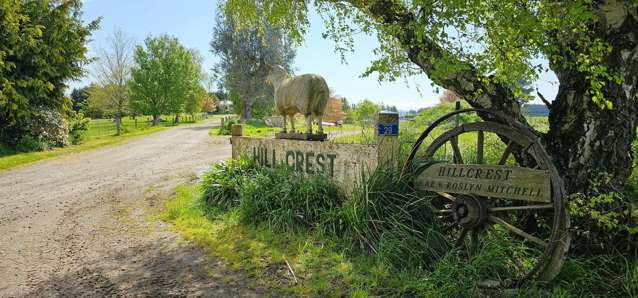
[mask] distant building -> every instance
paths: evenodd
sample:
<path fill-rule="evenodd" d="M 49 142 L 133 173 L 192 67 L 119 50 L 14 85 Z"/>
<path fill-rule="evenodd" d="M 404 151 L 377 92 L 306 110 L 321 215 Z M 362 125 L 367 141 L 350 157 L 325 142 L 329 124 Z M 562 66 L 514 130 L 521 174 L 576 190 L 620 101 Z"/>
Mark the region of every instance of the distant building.
<path fill-rule="evenodd" d="M 221 113 L 228 113 L 233 112 L 233 103 L 229 100 L 220 100 L 218 104 L 218 111 Z"/>
<path fill-rule="evenodd" d="M 328 99 L 327 105 L 322 118 L 322 121 L 325 122 L 333 123 L 338 125 L 343 123 L 345 118 L 345 114 L 343 111 L 343 102 L 342 97 L 337 97 L 333 96 Z"/>

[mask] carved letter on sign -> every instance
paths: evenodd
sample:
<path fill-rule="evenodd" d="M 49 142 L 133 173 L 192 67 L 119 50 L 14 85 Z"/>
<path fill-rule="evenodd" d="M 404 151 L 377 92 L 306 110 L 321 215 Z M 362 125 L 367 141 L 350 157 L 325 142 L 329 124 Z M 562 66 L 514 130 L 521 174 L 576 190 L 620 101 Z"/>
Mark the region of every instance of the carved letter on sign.
<path fill-rule="evenodd" d="M 550 178 L 548 171 L 508 166 L 486 165 L 470 165 L 437 163 L 424 170 L 414 181 L 415 185 L 418 189 L 432 191 L 465 194 L 471 194 L 488 197 L 541 202 L 551 202 Z"/>

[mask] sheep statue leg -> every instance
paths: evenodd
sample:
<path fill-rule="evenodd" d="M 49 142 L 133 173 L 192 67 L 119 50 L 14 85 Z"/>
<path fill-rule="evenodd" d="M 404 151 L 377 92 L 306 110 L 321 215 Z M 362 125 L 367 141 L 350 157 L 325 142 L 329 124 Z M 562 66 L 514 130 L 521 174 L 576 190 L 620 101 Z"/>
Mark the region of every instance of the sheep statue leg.
<path fill-rule="evenodd" d="M 306 134 L 311 135 L 312 133 L 312 123 L 313 117 L 310 115 L 306 115 L 305 118 L 307 126 Z"/>
<path fill-rule="evenodd" d="M 291 132 L 294 133 L 296 132 L 295 125 L 295 123 L 294 114 L 290 115 L 289 114 L 291 125 Z"/>
<path fill-rule="evenodd" d="M 318 124 L 318 134 L 321 135 L 323 134 L 322 120 L 322 116 L 316 116 L 316 120 Z"/>
<path fill-rule="evenodd" d="M 287 117 L 284 113 L 283 116 L 283 124 L 282 131 L 283 133 L 287 133 L 286 124 L 286 117 Z"/>

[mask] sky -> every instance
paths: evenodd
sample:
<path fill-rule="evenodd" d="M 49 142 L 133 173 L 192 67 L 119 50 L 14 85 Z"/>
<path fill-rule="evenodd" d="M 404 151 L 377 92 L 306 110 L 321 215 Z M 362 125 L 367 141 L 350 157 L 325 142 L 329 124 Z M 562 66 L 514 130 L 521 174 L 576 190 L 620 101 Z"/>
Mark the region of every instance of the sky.
<path fill-rule="evenodd" d="M 311 12 L 310 16 L 311 26 L 304 43 L 298 48 L 294 66 L 296 74 L 315 73 L 322 75 L 330 87 L 353 103 L 366 99 L 379 103 L 394 105 L 403 111 L 436 105 L 442 90 L 432 86 L 425 75 L 411 77 L 406 80 L 399 79 L 395 82 L 378 82 L 376 74 L 362 79 L 361 75 L 375 57 L 372 51 L 378 45 L 377 38 L 360 34 L 355 37 L 355 51 L 346 56 L 347 64 L 342 64 L 339 54 L 334 52 L 334 42 L 322 38 L 321 34 L 324 30 L 322 21 L 316 13 Z M 102 17 L 100 28 L 93 33 L 93 41 L 89 43 L 90 55 L 95 55 L 95 50 L 104 47 L 105 42 L 115 29 L 120 29 L 137 43 L 142 43 L 149 34 L 156 36 L 165 33 L 177 37 L 184 46 L 197 49 L 204 57 L 204 68 L 210 71 L 217 59 L 210 51 L 210 42 L 215 21 L 217 0 L 191 0 L 185 1 L 165 0 L 84 0 L 83 19 L 87 22 Z M 546 98 L 553 98 L 557 91 L 555 75 L 546 73 L 534 84 Z M 72 88 L 87 85 L 92 81 L 88 74 L 84 79 L 70 84 Z"/>

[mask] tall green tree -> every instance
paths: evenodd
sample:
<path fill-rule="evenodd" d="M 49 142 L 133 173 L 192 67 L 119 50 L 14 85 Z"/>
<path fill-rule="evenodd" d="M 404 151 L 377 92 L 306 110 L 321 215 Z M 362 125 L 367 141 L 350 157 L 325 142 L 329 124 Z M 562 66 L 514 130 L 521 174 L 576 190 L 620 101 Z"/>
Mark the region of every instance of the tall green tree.
<path fill-rule="evenodd" d="M 374 122 L 376 114 L 380 111 L 380 107 L 369 99 L 365 99 L 358 104 L 354 110 L 355 120 L 361 125 L 362 131 L 372 126 Z"/>
<path fill-rule="evenodd" d="M 211 43 L 211 52 L 219 57 L 219 62 L 215 65 L 214 70 L 223 88 L 233 95 L 233 106 L 240 115 L 242 121 L 250 120 L 254 116 L 262 117 L 272 115 L 274 103 L 273 97 L 274 93 L 273 87 L 265 82 L 268 74 L 268 65 L 280 65 L 290 72 L 296 52 L 294 43 L 283 34 L 282 30 L 274 26 L 267 25 L 260 29 L 248 27 L 236 27 L 233 21 L 220 12 L 218 13 Z"/>
<path fill-rule="evenodd" d="M 106 118 L 112 116 L 112 112 L 111 108 L 109 104 L 109 93 L 105 90 L 109 86 L 104 86 L 93 84 L 89 86 L 87 91 L 88 97 L 84 103 L 83 103 L 80 111 L 86 116 L 95 119 Z"/>
<path fill-rule="evenodd" d="M 379 55 L 364 74 L 378 73 L 380 78 L 392 80 L 405 75 L 426 74 L 435 84 L 455 92 L 473 107 L 496 110 L 508 114 L 533 130 L 524 117 L 519 100 L 523 90 L 517 82 L 524 78 L 536 80 L 541 72 L 548 70 L 556 73 L 559 83 L 558 93 L 550 105 L 548 133 L 535 132 L 543 142 L 565 180 L 566 190 L 574 197 L 585 196 L 584 205 L 572 200 L 575 210 L 594 208 L 584 214 L 608 214 L 604 217 L 583 216 L 577 221 L 589 229 L 590 243 L 625 243 L 633 238 L 624 236 L 631 230 L 625 223 L 631 223 L 632 200 L 624 195 L 626 184 L 632 172 L 633 158 L 630 147 L 635 138 L 638 118 L 638 3 L 634 0 L 585 0 L 563 1 L 536 0 L 514 1 L 490 0 L 479 1 L 369 0 L 317 0 L 312 3 L 323 16 L 327 30 L 326 35 L 337 41 L 337 50 L 349 51 L 354 43 L 353 34 L 361 31 L 377 36 L 381 46 L 374 52 Z M 287 34 L 300 42 L 309 25 L 307 1 L 277 0 L 250 1 L 246 0 L 227 0 L 225 10 L 240 26 L 264 27 L 266 23 L 284 28 Z M 537 62 L 536 57 L 544 57 L 549 63 L 548 67 Z M 609 233 L 609 221 L 617 233 Z M 611 199 L 600 200 L 602 194 Z"/>
<path fill-rule="evenodd" d="M 198 72 L 198 76 L 193 75 L 190 79 L 194 81 L 188 83 L 192 85 L 183 106 L 183 112 L 191 114 L 201 111 L 202 102 L 207 98 L 207 88 L 211 87 L 211 80 L 208 73 L 201 68 L 202 67 L 204 59 L 197 49 L 190 49 L 193 61 L 192 65 L 193 69 L 193 73 Z"/>
<path fill-rule="evenodd" d="M 89 98 L 89 91 L 91 87 L 89 86 L 83 86 L 85 87 L 78 88 L 74 88 L 71 93 L 70 95 L 72 102 L 72 108 L 75 112 L 79 112 L 82 107 L 85 103 L 88 98 Z"/>
<path fill-rule="evenodd" d="M 194 59 L 193 52 L 181 45 L 176 38 L 166 35 L 156 37 L 147 37 L 144 46 L 137 46 L 135 53 L 135 64 L 132 70 L 132 79 L 130 83 L 130 104 L 132 111 L 153 116 L 153 125 L 159 124 L 161 114 L 175 114 L 178 122 L 179 113 L 185 112 L 187 107 L 190 107 L 189 101 L 202 100 L 204 92 L 200 83 L 202 73 L 200 64 Z"/>
<path fill-rule="evenodd" d="M 85 24 L 81 18 L 81 0 L 56 1 L 45 1 L 0 0 L 0 142 L 15 144 L 23 135 L 30 133 L 24 130 L 30 120 L 36 118 L 43 110 L 54 111 L 54 114 L 60 114 L 68 103 L 64 95 L 69 80 L 79 78 L 83 73 L 82 67 L 89 62 L 86 44 L 89 40 L 92 31 L 98 27 L 99 19 Z"/>
<path fill-rule="evenodd" d="M 98 57 L 95 63 L 94 75 L 105 93 L 108 106 L 114 119 L 117 135 L 121 135 L 121 126 L 122 118 L 128 110 L 128 103 L 129 97 L 127 84 L 130 78 L 130 73 L 133 62 L 133 58 L 134 44 L 133 40 L 122 31 L 117 28 L 108 39 L 106 48 L 102 48 L 98 50 Z"/>

